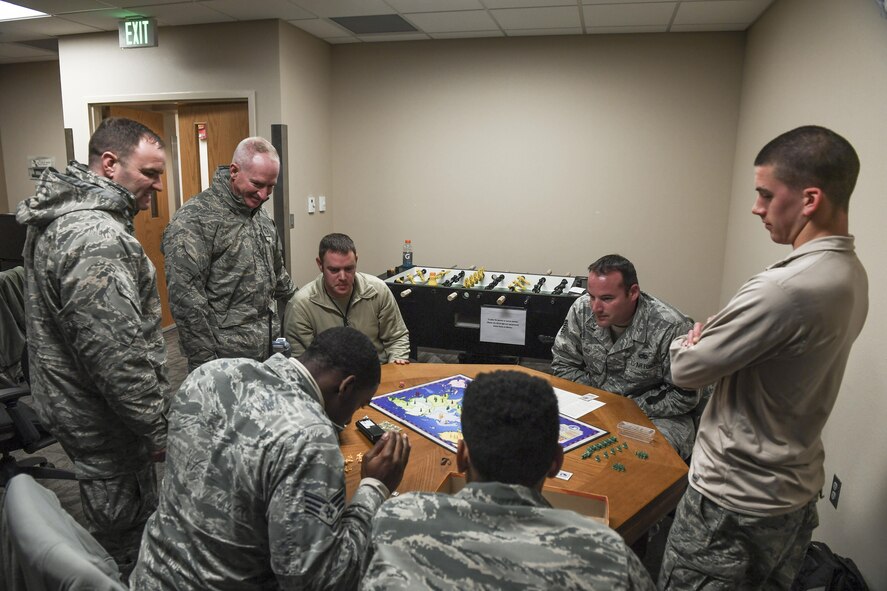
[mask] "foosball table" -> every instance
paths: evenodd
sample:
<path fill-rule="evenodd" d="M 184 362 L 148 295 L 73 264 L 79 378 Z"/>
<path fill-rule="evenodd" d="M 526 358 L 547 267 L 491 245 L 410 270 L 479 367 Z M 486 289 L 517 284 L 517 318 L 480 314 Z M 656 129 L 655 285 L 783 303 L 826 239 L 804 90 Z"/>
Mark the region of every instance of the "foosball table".
<path fill-rule="evenodd" d="M 543 359 L 551 359 L 551 347 L 571 305 L 584 291 L 585 277 L 493 271 L 482 268 L 464 268 L 417 266 L 408 269 L 392 269 L 383 277 L 394 295 L 410 333 L 411 357 L 415 359 L 419 347 L 454 350 L 480 357 L 529 357 Z"/>

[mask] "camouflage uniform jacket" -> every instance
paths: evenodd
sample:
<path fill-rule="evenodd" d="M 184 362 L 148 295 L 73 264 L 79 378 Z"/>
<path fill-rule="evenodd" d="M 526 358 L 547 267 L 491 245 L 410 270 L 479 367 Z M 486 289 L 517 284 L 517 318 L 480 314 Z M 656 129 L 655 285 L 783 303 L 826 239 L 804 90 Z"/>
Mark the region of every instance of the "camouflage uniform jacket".
<path fill-rule="evenodd" d="M 261 361 L 268 357 L 270 341 L 281 334 L 276 299 L 290 299 L 296 289 L 285 268 L 281 245 L 273 222 L 261 207 L 251 210 L 241 198 L 232 193 L 229 167 L 223 165 L 216 172 L 209 188 L 186 202 L 174 216 L 164 233 L 162 248 L 164 255 L 170 307 L 178 328 L 180 341 L 192 370 L 204 362 L 217 358 L 246 357 Z M 271 323 L 269 340 L 269 318 Z"/>
<path fill-rule="evenodd" d="M 312 283 L 303 287 L 290 301 L 286 309 L 284 332 L 292 347 L 292 355 L 297 356 L 304 352 L 317 335 L 330 328 L 345 325 L 355 328 L 370 338 L 382 363 L 409 358 L 409 333 L 393 294 L 382 280 L 372 275 L 356 272 L 352 298 L 344 313 L 325 291 L 322 274 Z"/>
<path fill-rule="evenodd" d="M 577 299 L 571 307 L 557 336 L 552 350 L 553 358 L 551 367 L 556 376 L 626 396 L 635 401 L 683 458 L 690 457 L 695 437 L 695 427 L 690 413 L 700 402 L 700 392 L 678 388 L 671 380 L 669 349 L 671 341 L 682 334 L 686 334 L 693 325 L 693 321 L 671 306 L 641 291 L 635 314 L 630 325 L 614 343 L 610 329 L 598 326 L 589 304 L 590 297 L 587 293 Z"/>
<path fill-rule="evenodd" d="M 80 477 L 101 479 L 141 469 L 149 461 L 148 452 L 166 447 L 166 349 L 160 326 L 160 306 L 154 267 L 133 234 L 132 218 L 138 212 L 133 194 L 110 180 L 96 175 L 80 164 L 72 163 L 64 174 L 49 168 L 39 180 L 36 195 L 20 203 L 16 219 L 29 227 L 24 252 L 27 294 L 26 309 L 31 388 L 38 415 L 70 456 Z"/>
<path fill-rule="evenodd" d="M 593 520 L 570 511 L 553 509 L 539 492 L 523 486 L 488 482 L 469 484 L 455 495 L 428 493 L 410 493 L 386 501 L 374 519 L 372 537 L 372 558 L 361 585 L 361 589 L 496 589 L 621 590 L 654 589 L 653 583 L 640 561 L 615 531 Z"/>
<path fill-rule="evenodd" d="M 175 398 L 170 411 L 169 442 L 165 473 L 158 510 L 148 521 L 138 563 L 131 579 L 132 589 L 169 590 L 347 589 L 356 587 L 368 553 L 371 518 L 385 498 L 376 488 L 361 483 L 346 509 L 345 498 L 344 460 L 340 451 L 337 432 L 324 410 L 322 396 L 314 379 L 301 363 L 277 354 L 263 363 L 245 359 L 226 359 L 207 363 L 190 375 Z"/>

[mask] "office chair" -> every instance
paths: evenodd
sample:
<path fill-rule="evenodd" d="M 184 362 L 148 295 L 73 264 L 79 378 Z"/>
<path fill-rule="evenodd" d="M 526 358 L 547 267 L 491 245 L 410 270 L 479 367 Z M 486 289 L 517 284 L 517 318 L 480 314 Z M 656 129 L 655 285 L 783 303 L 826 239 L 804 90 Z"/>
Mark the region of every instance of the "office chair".
<path fill-rule="evenodd" d="M 117 591 L 126 590 L 116 563 L 99 543 L 62 508 L 54 493 L 40 485 L 30 475 L 20 474 L 11 479 L 6 488 L 6 495 L 3 505 L 0 546 L 3 553 L 4 577 L 0 579 L 0 586 L 11 591 L 33 591 L 78 590 Z"/>
<path fill-rule="evenodd" d="M 56 441 L 52 435 L 42 427 L 34 411 L 19 399 L 30 394 L 28 386 L 0 389 L 0 487 L 5 486 L 10 479 L 17 474 L 29 474 L 35 478 L 48 479 L 64 479 L 73 480 L 77 478 L 72 471 L 55 468 L 45 457 L 37 456 L 17 460 L 10 452 L 21 450 L 31 454 L 50 445 Z"/>
<path fill-rule="evenodd" d="M 28 364 L 24 327 L 24 274 L 21 267 L 12 270 L 0 272 L 0 336 L 2 340 L 0 351 L 0 364 L 3 370 L 0 374 L 0 486 L 4 486 L 11 477 L 19 473 L 28 473 L 37 478 L 76 479 L 71 471 L 55 469 L 45 458 L 35 457 L 17 461 L 10 452 L 22 450 L 30 454 L 55 442 L 51 434 L 42 427 L 34 411 L 19 399 L 31 393 L 26 381 Z"/>

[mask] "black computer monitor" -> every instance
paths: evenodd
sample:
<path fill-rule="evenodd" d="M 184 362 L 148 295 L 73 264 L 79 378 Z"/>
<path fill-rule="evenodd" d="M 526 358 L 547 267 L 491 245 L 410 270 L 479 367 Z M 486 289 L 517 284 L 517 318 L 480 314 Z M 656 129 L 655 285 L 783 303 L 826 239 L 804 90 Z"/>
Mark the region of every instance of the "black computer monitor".
<path fill-rule="evenodd" d="M 0 214 L 0 255 L 0 271 L 23 265 L 22 251 L 24 246 L 26 234 L 26 227 L 19 224 L 16 220 L 14 214 Z"/>

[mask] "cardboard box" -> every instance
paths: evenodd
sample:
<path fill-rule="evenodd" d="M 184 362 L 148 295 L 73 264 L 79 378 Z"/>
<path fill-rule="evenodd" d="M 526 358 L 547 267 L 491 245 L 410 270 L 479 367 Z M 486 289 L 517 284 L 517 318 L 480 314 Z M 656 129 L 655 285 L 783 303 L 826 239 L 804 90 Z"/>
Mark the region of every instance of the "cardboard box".
<path fill-rule="evenodd" d="M 553 487 L 544 485 L 542 494 L 554 508 L 571 510 L 591 518 L 605 525 L 609 525 L 609 505 L 607 496 Z M 465 478 L 462 474 L 450 472 L 441 482 L 436 490 L 441 493 L 454 494 L 460 491 L 466 484 Z"/>

